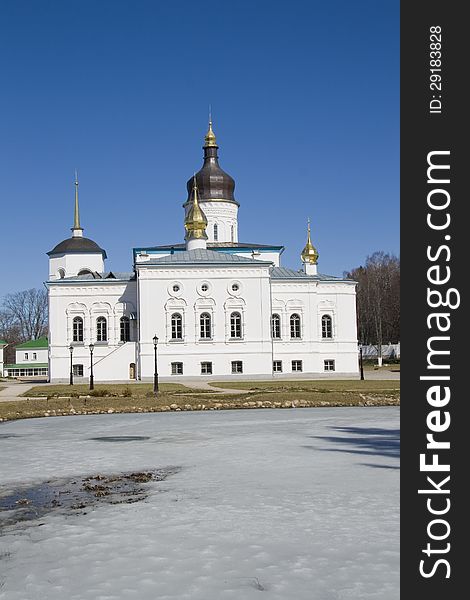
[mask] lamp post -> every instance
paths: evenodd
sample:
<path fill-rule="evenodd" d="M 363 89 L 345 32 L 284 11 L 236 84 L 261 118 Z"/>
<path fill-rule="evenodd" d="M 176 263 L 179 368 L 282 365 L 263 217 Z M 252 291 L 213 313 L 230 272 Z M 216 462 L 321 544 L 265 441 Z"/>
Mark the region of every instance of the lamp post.
<path fill-rule="evenodd" d="M 94 385 L 93 366 L 93 358 L 94 344 L 90 343 L 89 347 L 90 353 L 90 380 L 89 389 L 92 390 L 94 389 Z"/>
<path fill-rule="evenodd" d="M 363 361 L 363 355 L 362 348 L 362 344 L 359 344 L 359 353 L 360 359 L 359 357 L 360 367 L 360 379 L 363 380 L 364 380 Z"/>
<path fill-rule="evenodd" d="M 158 338 L 156 335 L 153 337 L 154 351 L 154 394 L 157 395 L 159 390 L 158 374 L 157 361 L 157 350 Z"/>
<path fill-rule="evenodd" d="M 72 343 L 69 348 L 70 354 L 70 380 L 69 382 L 72 387 L 73 385 L 73 353 L 74 347 L 73 349 Z"/>

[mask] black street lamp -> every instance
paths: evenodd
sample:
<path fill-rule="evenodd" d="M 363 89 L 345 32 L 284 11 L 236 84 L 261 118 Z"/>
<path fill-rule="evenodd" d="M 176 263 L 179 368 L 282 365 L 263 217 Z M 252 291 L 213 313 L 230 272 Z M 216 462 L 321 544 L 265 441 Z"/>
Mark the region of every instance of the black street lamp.
<path fill-rule="evenodd" d="M 89 347 L 90 353 L 90 380 L 89 389 L 92 390 L 94 389 L 93 365 L 93 358 L 94 344 L 90 343 Z"/>
<path fill-rule="evenodd" d="M 155 395 L 158 394 L 159 388 L 158 376 L 157 359 L 157 350 L 158 338 L 156 335 L 153 337 L 154 351 L 154 390 L 153 390 Z"/>
<path fill-rule="evenodd" d="M 74 349 L 72 345 L 71 344 L 69 348 L 70 354 L 70 380 L 69 382 L 72 387 L 73 385 L 73 351 Z"/>
<path fill-rule="evenodd" d="M 359 344 L 359 351 L 360 359 L 359 357 L 360 371 L 360 379 L 363 380 L 364 380 L 363 360 L 362 344 Z"/>

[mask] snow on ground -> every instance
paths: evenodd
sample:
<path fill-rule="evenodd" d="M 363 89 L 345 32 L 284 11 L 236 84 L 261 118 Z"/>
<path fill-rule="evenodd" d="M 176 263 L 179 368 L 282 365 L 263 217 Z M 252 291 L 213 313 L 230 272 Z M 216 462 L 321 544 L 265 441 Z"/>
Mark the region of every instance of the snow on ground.
<path fill-rule="evenodd" d="M 46 418 L 5 423 L 0 427 L 1 491 L 12 490 L 19 484 L 44 481 L 50 478 L 179 466 L 183 469 L 162 482 L 151 482 L 152 492 L 146 500 L 136 504 L 101 505 L 85 514 L 50 514 L 20 530 L 6 531 L 0 541 L 0 599 L 5 600 L 223 600 L 227 599 L 306 600 L 395 600 L 399 598 L 399 509 L 398 407 L 376 408 L 339 408 L 161 413 Z M 119 442 L 91 440 L 103 436 L 150 436 L 145 440 Z"/>

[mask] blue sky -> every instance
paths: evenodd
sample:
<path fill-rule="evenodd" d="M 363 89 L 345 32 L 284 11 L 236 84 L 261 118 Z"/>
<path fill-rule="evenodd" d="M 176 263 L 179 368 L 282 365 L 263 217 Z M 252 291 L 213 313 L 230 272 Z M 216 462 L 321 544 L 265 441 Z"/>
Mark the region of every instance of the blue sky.
<path fill-rule="evenodd" d="M 107 269 L 120 271 L 131 270 L 132 247 L 181 242 L 184 235 L 183 222 L 186 181 L 202 164 L 202 146 L 210 103 L 222 167 L 235 178 L 239 212 L 239 239 L 246 242 L 286 245 L 283 266 L 300 268 L 299 254 L 305 242 L 306 218 L 312 218 L 312 238 L 320 253 L 319 272 L 339 275 L 364 262 L 366 256 L 378 250 L 399 254 L 399 1 L 247 1 L 208 3 L 191 1 L 107 0 L 2 0 L 0 7 L 1 92 L 0 97 L 0 234 L 3 262 L 0 295 L 42 285 L 48 273 L 46 252 L 69 235 L 73 217 L 74 169 L 79 170 L 81 218 L 85 233 L 108 251 Z"/>

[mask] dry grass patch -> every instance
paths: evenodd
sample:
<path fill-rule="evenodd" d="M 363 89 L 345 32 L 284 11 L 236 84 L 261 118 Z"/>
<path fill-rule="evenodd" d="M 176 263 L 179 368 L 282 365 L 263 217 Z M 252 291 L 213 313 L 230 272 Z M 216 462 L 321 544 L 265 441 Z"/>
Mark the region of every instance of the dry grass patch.
<path fill-rule="evenodd" d="M 36 386 L 23 393 L 22 397 L 28 398 L 33 397 L 48 397 L 69 396 L 76 397 L 89 395 L 99 397 L 121 397 L 119 396 L 142 398 L 153 394 L 153 383 L 121 384 L 113 384 L 96 384 L 93 391 L 90 392 L 88 384 L 79 384 L 71 386 L 66 384 L 54 385 L 46 385 Z M 193 389 L 177 383 L 160 383 L 159 388 L 160 392 L 169 394 L 174 393 L 198 393 L 205 390 Z"/>
<path fill-rule="evenodd" d="M 88 415 L 108 413 L 139 413 L 150 412 L 219 410 L 226 409 L 325 407 L 354 406 L 399 406 L 399 395 L 391 390 L 387 392 L 321 391 L 280 391 L 272 392 L 266 391 L 235 394 L 200 394 L 178 395 L 174 393 L 161 393 L 156 397 L 132 397 L 118 396 L 78 398 L 58 398 L 20 399 L 0 403 L 0 420 L 10 420 L 23 418 L 80 415 Z"/>
<path fill-rule="evenodd" d="M 400 386 L 399 380 L 303 380 L 277 380 L 275 381 L 247 381 L 211 382 L 210 385 L 226 389 L 237 389 L 250 391 L 289 392 L 315 392 L 319 393 L 344 392 L 376 393 L 381 392 L 390 392 L 394 394 L 399 394 Z"/>

